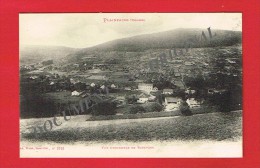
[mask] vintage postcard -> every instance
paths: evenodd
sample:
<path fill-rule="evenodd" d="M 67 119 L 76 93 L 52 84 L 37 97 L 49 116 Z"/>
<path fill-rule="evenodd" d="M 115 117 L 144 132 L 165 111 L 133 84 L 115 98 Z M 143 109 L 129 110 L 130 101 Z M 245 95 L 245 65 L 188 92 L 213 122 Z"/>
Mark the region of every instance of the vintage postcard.
<path fill-rule="evenodd" d="M 19 14 L 20 114 L 20 157 L 25 158 L 163 158 L 238 158 L 243 157 L 242 110 L 242 13 L 37 13 Z"/>

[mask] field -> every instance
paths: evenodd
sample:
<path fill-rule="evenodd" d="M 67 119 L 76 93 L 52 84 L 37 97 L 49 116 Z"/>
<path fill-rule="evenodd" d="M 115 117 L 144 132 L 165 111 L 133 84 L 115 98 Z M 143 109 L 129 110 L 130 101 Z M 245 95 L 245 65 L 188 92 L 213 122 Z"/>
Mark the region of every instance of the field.
<path fill-rule="evenodd" d="M 40 134 L 36 137 L 31 133 L 25 132 L 25 128 L 29 125 L 36 125 L 44 122 L 44 120 L 26 119 L 21 121 L 20 126 L 22 134 L 21 135 L 21 141 L 40 142 L 53 142 L 60 143 L 93 142 L 129 141 L 143 141 L 186 140 L 218 140 L 216 141 L 229 140 L 234 141 L 241 138 L 242 134 L 242 111 L 235 111 L 237 112 L 223 113 L 217 113 L 199 114 L 187 117 L 183 116 L 168 117 L 137 119 L 111 120 L 105 121 L 86 121 L 87 117 L 85 116 L 74 116 L 68 122 L 61 119 L 62 125 L 53 129 L 51 131 Z"/>
<path fill-rule="evenodd" d="M 83 99 L 82 97 L 72 96 L 71 97 L 71 92 L 69 91 L 63 91 L 61 92 L 52 92 L 44 94 L 43 97 L 46 99 L 48 99 L 54 102 L 55 103 L 65 103 L 65 104 L 69 102 L 70 101 L 72 103 L 77 103 L 82 99 Z"/>

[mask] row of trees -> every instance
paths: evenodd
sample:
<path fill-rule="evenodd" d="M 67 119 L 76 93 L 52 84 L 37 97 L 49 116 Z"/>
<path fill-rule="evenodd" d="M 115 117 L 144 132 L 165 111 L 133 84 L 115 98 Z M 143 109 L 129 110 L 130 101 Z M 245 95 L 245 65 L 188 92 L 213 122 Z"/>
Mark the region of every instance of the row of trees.
<path fill-rule="evenodd" d="M 187 86 L 192 88 L 196 90 L 195 94 L 193 95 L 196 100 L 199 101 L 205 100 L 204 103 L 209 105 L 218 107 L 219 111 L 223 111 L 224 112 L 232 110 L 241 108 L 242 104 L 242 89 L 241 80 L 239 77 L 229 76 L 222 74 L 216 74 L 211 76 L 206 80 L 200 75 L 193 78 L 184 78 L 184 81 Z M 207 89 L 208 88 L 215 88 L 218 90 L 222 90 L 218 93 L 208 94 Z"/>
<path fill-rule="evenodd" d="M 163 110 L 163 106 L 156 102 L 152 103 L 150 103 L 150 104 L 146 106 L 138 105 L 134 105 L 130 106 L 128 113 L 133 114 L 141 113 L 150 112 L 159 112 Z"/>
<path fill-rule="evenodd" d="M 90 109 L 90 113 L 95 116 L 104 115 L 115 115 L 117 107 L 116 108 L 117 103 L 113 101 L 106 101 L 102 102 L 97 103 L 99 104 L 92 105 L 94 106 Z M 163 106 L 156 102 L 154 103 L 150 103 L 150 104 L 145 106 L 139 105 L 131 105 L 126 113 L 133 114 L 149 112 L 159 112 L 163 110 Z"/>

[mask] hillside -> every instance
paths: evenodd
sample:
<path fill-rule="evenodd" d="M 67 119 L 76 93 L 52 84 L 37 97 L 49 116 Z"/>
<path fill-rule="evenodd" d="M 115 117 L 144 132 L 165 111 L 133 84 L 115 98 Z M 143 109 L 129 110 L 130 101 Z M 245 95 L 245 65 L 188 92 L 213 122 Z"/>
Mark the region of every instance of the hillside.
<path fill-rule="evenodd" d="M 236 140 L 240 138 L 242 134 L 241 126 L 242 122 L 241 121 L 242 111 L 234 111 L 229 113 L 221 113 L 219 112 L 195 115 L 187 117 L 183 116 L 168 117 L 137 119 L 111 120 L 107 121 L 85 121 L 90 116 L 77 115 L 79 116 L 73 116 L 70 121 L 63 121 L 62 117 L 58 119 L 64 123 L 61 126 L 53 128 L 54 130 L 40 134 L 36 138 L 27 128 L 31 125 L 39 125 L 48 119 L 29 119 L 21 120 L 20 125 L 22 136 L 22 141 L 50 141 L 58 143 L 84 141 L 100 141 L 115 140 L 119 141 L 123 140 L 128 141 L 140 141 L 163 140 L 219 140 L 217 141 L 226 140 Z"/>
<path fill-rule="evenodd" d="M 213 37 L 211 41 L 212 44 L 206 43 L 199 45 L 198 42 L 203 30 L 209 40 L 209 36 L 207 30 L 207 29 L 176 29 L 157 33 L 140 35 L 121 39 L 115 40 L 98 45 L 97 46 L 80 50 L 80 52 L 97 50 L 104 51 L 142 51 L 148 49 L 168 48 L 177 47 L 184 47 L 184 43 L 193 42 L 193 47 L 221 46 L 227 46 L 235 44 L 241 42 L 241 32 L 230 31 L 224 30 L 212 30 Z"/>
<path fill-rule="evenodd" d="M 38 63 L 47 60 L 54 60 L 55 63 L 60 62 L 61 58 L 65 57 L 66 55 L 71 54 L 77 51 L 78 49 L 60 46 L 48 46 L 32 45 L 28 45 L 26 46 L 22 46 L 20 49 L 20 64 L 29 64 Z"/>
<path fill-rule="evenodd" d="M 75 61 L 79 61 L 83 57 L 90 54 L 94 54 L 101 51 L 104 52 L 119 51 L 138 52 L 142 52 L 149 49 L 167 49 L 176 47 L 178 48 L 182 48 L 189 43 L 189 47 L 197 48 L 198 47 L 210 47 L 225 46 L 229 46 L 241 43 L 242 33 L 237 31 L 219 30 L 211 29 L 213 38 L 209 41 L 209 34 L 207 29 L 185 29 L 181 28 L 168 31 L 150 34 L 146 34 L 114 40 L 97 45 L 92 47 L 80 49 L 76 49 L 72 48 L 55 46 L 29 46 L 21 49 L 20 54 L 20 60 L 21 64 L 30 62 L 31 63 L 39 62 L 43 60 L 51 59 L 68 62 Z M 202 40 L 202 31 L 204 32 L 208 41 Z"/>
<path fill-rule="evenodd" d="M 242 33 L 237 31 L 219 30 L 212 30 L 213 39 L 209 40 L 209 35 L 207 29 L 173 29 L 175 30 L 166 31 L 157 33 L 140 35 L 111 41 L 92 47 L 82 49 L 74 53 L 67 56 L 68 60 L 79 60 L 86 55 L 96 53 L 101 51 L 104 52 L 118 51 L 137 52 L 142 52 L 149 49 L 167 49 L 176 47 L 178 48 L 182 48 L 190 42 L 190 47 L 196 48 L 199 47 L 209 47 L 226 46 L 230 46 L 241 43 Z M 201 36 L 203 30 L 208 40 L 209 41 L 202 41 Z"/>

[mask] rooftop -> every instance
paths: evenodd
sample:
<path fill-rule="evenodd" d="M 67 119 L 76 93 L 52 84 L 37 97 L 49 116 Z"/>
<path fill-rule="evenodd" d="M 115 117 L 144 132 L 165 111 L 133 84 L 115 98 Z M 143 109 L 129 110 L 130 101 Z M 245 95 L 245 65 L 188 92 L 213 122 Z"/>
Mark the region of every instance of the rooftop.
<path fill-rule="evenodd" d="M 139 82 L 138 86 L 149 86 L 153 87 L 153 84 L 140 83 Z"/>
<path fill-rule="evenodd" d="M 173 102 L 174 102 L 174 103 L 179 101 L 181 99 L 174 97 L 166 97 L 165 100 L 167 100 L 168 103 Z"/>
<path fill-rule="evenodd" d="M 163 92 L 173 92 L 173 89 L 163 89 Z"/>

